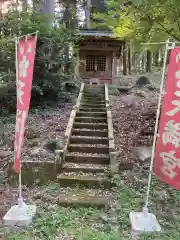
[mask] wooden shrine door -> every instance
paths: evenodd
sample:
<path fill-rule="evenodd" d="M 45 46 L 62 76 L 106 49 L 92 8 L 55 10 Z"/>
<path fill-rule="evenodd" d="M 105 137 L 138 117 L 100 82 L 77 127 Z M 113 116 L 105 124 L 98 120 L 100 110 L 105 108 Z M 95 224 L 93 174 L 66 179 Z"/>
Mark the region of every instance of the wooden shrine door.
<path fill-rule="evenodd" d="M 81 69 L 80 73 L 82 78 L 97 78 L 101 80 L 106 79 L 111 79 L 112 77 L 112 57 L 111 53 L 107 52 L 108 53 L 103 53 L 103 51 L 88 51 L 90 52 L 83 51 L 83 55 L 81 55 L 81 59 L 83 59 L 85 64 L 84 65 L 83 72 Z"/>

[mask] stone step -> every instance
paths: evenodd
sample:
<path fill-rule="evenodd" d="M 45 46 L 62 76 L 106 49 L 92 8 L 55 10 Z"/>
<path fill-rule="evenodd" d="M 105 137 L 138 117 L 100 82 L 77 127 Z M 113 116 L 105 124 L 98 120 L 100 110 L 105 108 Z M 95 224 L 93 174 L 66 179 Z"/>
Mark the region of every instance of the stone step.
<path fill-rule="evenodd" d="M 88 137 L 84 136 L 71 136 L 70 141 L 71 144 L 83 143 L 86 144 L 108 144 L 108 138 L 106 137 L 92 137 L 86 136 Z"/>
<path fill-rule="evenodd" d="M 82 103 L 93 104 L 105 104 L 105 100 L 103 99 L 98 99 L 91 97 L 93 98 L 86 98 L 82 99 Z"/>
<path fill-rule="evenodd" d="M 73 128 L 72 131 L 72 135 L 79 136 L 93 136 L 104 137 L 108 137 L 108 131 L 106 130 L 97 130 L 87 129 L 83 129 Z"/>
<path fill-rule="evenodd" d="M 82 99 L 83 104 L 84 103 L 93 104 L 105 104 L 105 100 L 103 99 L 98 100 L 93 98 L 86 98 Z"/>
<path fill-rule="evenodd" d="M 105 90 L 104 86 L 100 86 L 90 85 L 89 86 L 85 86 L 84 89 L 84 91 L 87 91 L 90 92 L 88 91 L 92 92 L 96 91 L 100 91 L 104 92 Z"/>
<path fill-rule="evenodd" d="M 104 84 L 94 85 L 87 83 L 85 84 L 85 88 L 104 88 Z"/>
<path fill-rule="evenodd" d="M 92 85 L 90 87 L 86 87 L 85 86 L 84 91 L 91 91 L 89 92 L 99 91 L 104 92 L 105 90 L 104 86 L 98 87 L 93 87 L 95 86 L 91 87 Z"/>
<path fill-rule="evenodd" d="M 84 103 L 82 102 L 80 106 L 80 107 L 84 107 L 87 108 L 85 107 L 90 108 L 105 108 L 106 107 L 105 104 L 95 104 L 97 103 L 92 104 Z"/>
<path fill-rule="evenodd" d="M 103 145 L 97 144 L 93 145 L 83 144 L 70 144 L 68 147 L 68 151 L 71 152 L 86 153 L 107 153 L 107 154 L 109 153 L 109 149 L 108 145 Z"/>
<path fill-rule="evenodd" d="M 91 164 L 95 164 L 108 165 L 110 163 L 110 159 L 108 154 L 88 154 L 78 153 L 70 152 L 72 153 L 67 153 L 65 156 L 65 162 L 76 163 Z"/>
<path fill-rule="evenodd" d="M 98 100 L 99 99 L 100 100 L 104 100 L 105 99 L 105 95 L 100 93 L 95 94 L 91 94 L 85 93 L 87 94 L 83 94 L 83 98 L 87 98 L 91 99 L 92 98 Z"/>
<path fill-rule="evenodd" d="M 102 97 L 100 96 L 96 97 L 98 96 L 93 96 L 87 95 L 89 96 L 86 95 L 84 96 L 83 96 L 82 100 L 85 99 L 87 101 L 105 101 L 105 97 L 103 95 Z"/>
<path fill-rule="evenodd" d="M 73 186 L 78 184 L 82 186 L 88 186 L 97 188 L 98 187 L 105 188 L 109 188 L 110 186 L 110 182 L 107 176 L 103 173 L 97 173 L 99 174 L 91 173 L 81 173 L 81 172 L 77 174 L 78 173 L 71 172 L 73 173 L 62 173 L 57 176 L 57 179 L 61 185 L 62 186 Z"/>
<path fill-rule="evenodd" d="M 81 172 L 90 173 L 88 172 L 95 173 L 104 173 L 107 169 L 107 165 L 97 164 L 92 164 L 76 163 L 71 163 L 65 162 L 65 164 L 63 166 L 63 172 Z"/>
<path fill-rule="evenodd" d="M 77 112 L 76 116 L 79 117 L 107 117 L 107 113 L 105 112 L 88 112 L 81 111 Z"/>
<path fill-rule="evenodd" d="M 83 96 L 91 97 L 95 96 L 93 97 L 97 97 L 101 96 L 105 98 L 105 92 L 103 91 L 84 91 L 83 94 Z"/>
<path fill-rule="evenodd" d="M 88 129 L 108 129 L 108 125 L 105 123 L 90 123 L 76 122 L 76 120 L 73 126 L 74 128 L 85 129 L 83 128 Z"/>
<path fill-rule="evenodd" d="M 80 106 L 80 111 L 89 112 L 106 112 L 106 108 L 92 108 L 84 107 Z"/>
<path fill-rule="evenodd" d="M 90 123 L 107 123 L 107 118 L 106 117 L 102 118 L 103 117 L 99 118 L 101 117 L 76 117 L 75 120 L 75 122 L 79 122 Z"/>
<path fill-rule="evenodd" d="M 86 89 L 90 89 L 88 88 L 95 89 L 99 89 L 103 88 L 104 90 L 104 84 L 96 85 L 98 84 L 95 85 L 94 83 L 93 85 L 88 83 L 86 83 L 84 87 Z"/>
<path fill-rule="evenodd" d="M 100 95 L 105 96 L 105 90 L 95 90 L 91 91 L 90 89 L 90 91 L 87 89 L 85 89 L 83 93 L 85 95 L 89 95 L 98 96 L 98 94 L 102 94 Z"/>
<path fill-rule="evenodd" d="M 97 88 L 91 87 L 85 87 L 84 90 L 84 92 L 93 92 L 91 93 L 98 92 L 105 92 L 105 88 L 103 87 L 95 87 Z"/>
<path fill-rule="evenodd" d="M 104 208 L 105 206 L 109 206 L 111 201 L 112 201 L 112 197 L 111 193 L 107 190 L 95 189 L 91 189 L 81 190 L 77 192 L 77 190 L 71 189 L 66 192 L 65 193 L 66 188 L 62 193 L 61 191 L 58 198 L 58 202 L 60 205 L 67 206 L 91 207 L 89 206 L 93 207 Z"/>
<path fill-rule="evenodd" d="M 83 97 L 87 96 L 88 97 L 94 97 L 92 96 L 97 97 L 101 96 L 105 98 L 105 92 L 103 91 L 84 91 L 83 93 Z"/>

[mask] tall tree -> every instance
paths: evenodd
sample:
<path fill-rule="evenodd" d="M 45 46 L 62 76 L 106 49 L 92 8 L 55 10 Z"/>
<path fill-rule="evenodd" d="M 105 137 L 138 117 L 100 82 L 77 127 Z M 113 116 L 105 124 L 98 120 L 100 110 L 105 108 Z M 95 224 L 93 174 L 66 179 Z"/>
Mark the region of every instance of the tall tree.
<path fill-rule="evenodd" d="M 77 0 L 64 0 L 63 3 L 63 10 L 64 8 L 63 14 L 63 18 L 65 23 L 67 27 L 71 29 L 75 29 L 77 26 Z"/>
<path fill-rule="evenodd" d="M 96 19 L 100 19 L 102 21 L 97 25 L 100 27 L 105 27 L 113 30 L 117 37 L 123 39 L 127 42 L 130 40 L 135 42 L 139 52 L 142 51 L 147 52 L 146 57 L 147 55 L 146 64 L 147 62 L 146 69 L 147 71 L 151 71 L 152 57 L 152 53 L 157 51 L 161 47 L 157 45 L 150 45 L 140 46 L 140 42 L 157 42 L 164 41 L 170 38 L 177 41 L 180 41 L 180 1 L 178 0 L 138 0 L 108 0 L 108 7 L 109 11 L 106 13 L 99 13 L 94 16 Z M 129 54 L 130 57 L 130 51 Z"/>
<path fill-rule="evenodd" d="M 49 14 L 54 15 L 55 7 L 55 0 L 40 0 L 40 12 L 43 14 Z"/>
<path fill-rule="evenodd" d="M 127 52 L 126 41 L 123 45 L 123 74 L 126 75 L 127 75 Z"/>
<path fill-rule="evenodd" d="M 146 72 L 151 72 L 152 68 L 152 53 L 149 49 L 147 52 L 146 68 Z"/>
<path fill-rule="evenodd" d="M 24 11 L 27 11 L 28 5 L 28 0 L 21 0 L 22 4 L 22 7 Z"/>

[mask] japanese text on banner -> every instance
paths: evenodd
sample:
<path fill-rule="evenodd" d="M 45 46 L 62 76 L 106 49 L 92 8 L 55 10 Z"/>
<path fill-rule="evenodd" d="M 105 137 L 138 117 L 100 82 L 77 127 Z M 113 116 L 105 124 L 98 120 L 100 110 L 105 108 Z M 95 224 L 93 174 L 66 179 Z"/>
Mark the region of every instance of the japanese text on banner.
<path fill-rule="evenodd" d="M 171 51 L 170 62 L 168 69 L 168 77 L 166 82 L 165 95 L 163 99 L 163 103 L 160 121 L 158 139 L 157 138 L 155 157 L 155 173 L 158 178 L 168 184 L 172 185 L 175 189 L 180 189 L 180 48 L 176 48 Z"/>
<path fill-rule="evenodd" d="M 18 69 L 16 69 L 17 73 L 17 79 L 16 83 L 17 91 L 17 105 L 16 126 L 15 140 L 14 157 L 14 167 L 17 173 L 21 172 L 20 171 L 20 158 L 22 151 L 24 140 L 24 135 L 25 131 L 26 121 L 28 114 L 31 96 L 32 81 L 33 75 L 34 62 L 36 47 L 37 37 L 35 36 L 28 39 L 25 38 L 21 40 L 19 40 L 17 48 L 17 63 Z"/>

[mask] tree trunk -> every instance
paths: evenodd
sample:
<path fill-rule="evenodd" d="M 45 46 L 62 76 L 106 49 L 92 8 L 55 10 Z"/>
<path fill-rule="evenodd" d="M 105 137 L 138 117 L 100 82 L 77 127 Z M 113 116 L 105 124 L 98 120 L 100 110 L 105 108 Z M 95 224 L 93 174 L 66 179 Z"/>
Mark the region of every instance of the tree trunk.
<path fill-rule="evenodd" d="M 163 48 L 161 48 L 160 55 L 160 66 L 162 67 L 163 66 L 164 58 L 164 53 Z"/>
<path fill-rule="evenodd" d="M 16 1 L 15 8 L 16 12 L 18 12 L 19 1 L 17 0 Z"/>
<path fill-rule="evenodd" d="M 169 64 L 171 51 L 170 48 L 167 53 L 167 59 L 166 64 Z"/>
<path fill-rule="evenodd" d="M 53 18 L 55 10 L 55 5 L 54 0 L 41 0 L 40 3 L 40 12 L 41 14 L 50 15 L 51 17 L 49 20 L 49 25 L 51 26 L 53 23 Z"/>
<path fill-rule="evenodd" d="M 22 3 L 23 11 L 27 11 L 28 5 L 27 0 L 22 0 Z"/>
<path fill-rule="evenodd" d="M 77 22 L 78 24 L 77 17 L 77 1 L 75 0 L 69 0 L 64 2 L 64 9 L 63 18 L 67 28 L 74 29 L 77 27 Z"/>
<path fill-rule="evenodd" d="M 38 0 L 34 0 L 32 1 L 33 7 L 33 11 L 36 11 L 39 6 L 38 2 L 36 1 Z"/>
<path fill-rule="evenodd" d="M 126 43 L 124 43 L 123 48 L 123 75 L 127 75 L 127 56 Z"/>
<path fill-rule="evenodd" d="M 139 72 L 139 67 L 140 69 L 138 59 L 139 54 L 134 52 L 134 57 L 133 55 L 134 61 L 134 70 L 137 72 Z"/>
<path fill-rule="evenodd" d="M 147 52 L 147 56 L 146 67 L 146 72 L 151 72 L 152 68 L 152 55 L 151 51 L 148 50 Z"/>
<path fill-rule="evenodd" d="M 157 50 L 154 55 L 154 64 L 157 68 L 159 65 L 159 50 Z"/>
<path fill-rule="evenodd" d="M 2 11 L 2 4 L 0 4 L 0 16 L 1 18 L 3 14 Z"/>
<path fill-rule="evenodd" d="M 129 74 L 131 74 L 132 66 L 132 54 L 131 49 L 132 51 L 131 47 L 131 43 L 129 43 L 128 48 L 128 64 Z"/>
<path fill-rule="evenodd" d="M 40 12 L 43 14 L 52 14 L 53 16 L 55 8 L 54 0 L 41 0 L 40 3 Z"/>
<path fill-rule="evenodd" d="M 134 72 L 135 68 L 135 59 L 134 46 L 134 42 L 131 42 L 131 51 L 132 65 L 132 69 Z"/>
<path fill-rule="evenodd" d="M 142 52 L 140 55 L 140 72 L 145 72 L 146 65 L 146 61 L 147 57 L 146 58 L 146 53 Z"/>
<path fill-rule="evenodd" d="M 85 15 L 85 24 L 88 29 L 90 28 L 90 21 L 91 23 L 90 19 L 91 5 L 91 1 L 89 0 L 85 1 L 87 0 L 83 0 L 84 11 Z"/>

